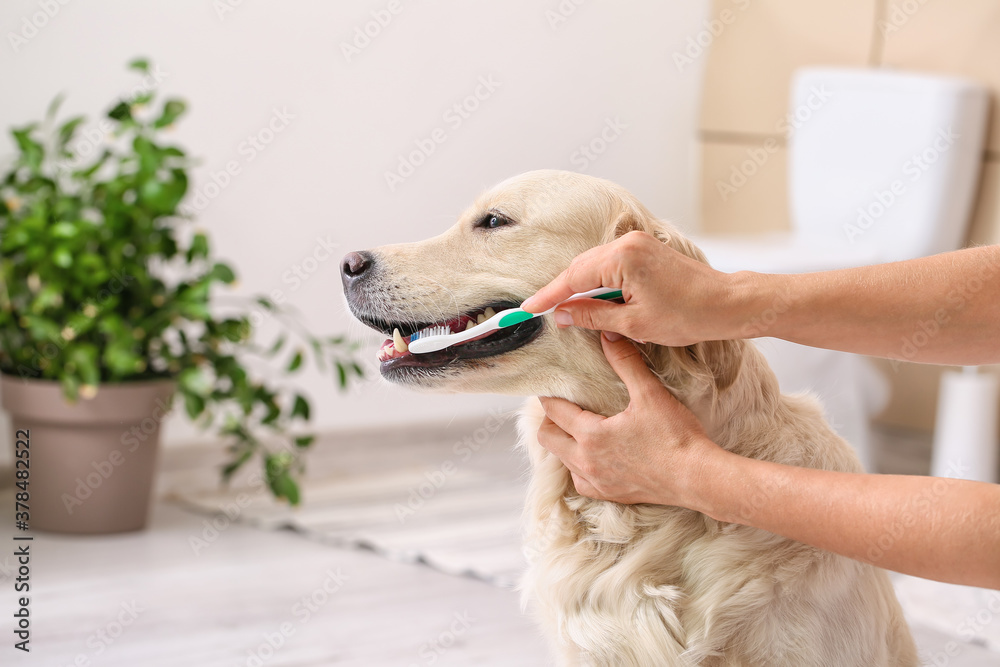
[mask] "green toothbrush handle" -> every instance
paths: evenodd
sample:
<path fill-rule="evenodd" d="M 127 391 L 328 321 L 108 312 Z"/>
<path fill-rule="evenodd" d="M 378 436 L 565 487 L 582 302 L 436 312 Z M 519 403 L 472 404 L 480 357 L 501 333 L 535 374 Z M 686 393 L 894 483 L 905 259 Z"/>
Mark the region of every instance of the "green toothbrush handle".
<path fill-rule="evenodd" d="M 533 318 L 553 312 L 557 306 L 569 301 L 587 298 L 592 298 L 604 300 L 610 300 L 618 298 L 622 298 L 622 290 L 614 288 L 602 288 L 604 287 L 575 294 L 561 302 L 554 307 L 541 313 L 533 314 L 520 309 L 513 309 L 503 316 L 497 324 L 498 328 L 508 327 Z"/>

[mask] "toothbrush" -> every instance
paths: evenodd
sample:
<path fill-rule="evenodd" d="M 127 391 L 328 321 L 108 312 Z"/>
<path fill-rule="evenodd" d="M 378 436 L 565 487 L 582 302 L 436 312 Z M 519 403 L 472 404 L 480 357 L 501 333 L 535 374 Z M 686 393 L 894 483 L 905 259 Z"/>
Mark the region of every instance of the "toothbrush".
<path fill-rule="evenodd" d="M 602 287 L 573 295 L 544 312 L 530 313 L 519 307 L 501 311 L 483 322 L 467 330 L 461 332 L 451 333 L 449 327 L 440 325 L 429 327 L 413 334 L 408 344 L 408 351 L 415 354 L 422 354 L 441 350 L 493 331 L 508 327 L 533 318 L 552 313 L 558 306 L 570 301 L 586 298 L 593 298 L 608 300 L 622 297 L 622 289 Z"/>

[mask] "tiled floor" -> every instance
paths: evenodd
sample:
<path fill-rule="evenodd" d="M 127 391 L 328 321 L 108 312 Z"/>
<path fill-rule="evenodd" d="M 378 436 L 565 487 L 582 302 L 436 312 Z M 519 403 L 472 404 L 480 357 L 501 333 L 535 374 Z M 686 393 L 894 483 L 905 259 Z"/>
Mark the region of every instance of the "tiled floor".
<path fill-rule="evenodd" d="M 38 535 L 32 547 L 32 654 L 23 655 L 7 646 L 0 647 L 0 664 L 67 666 L 73 664 L 120 667 L 326 666 L 505 665 L 529 667 L 548 664 L 545 648 L 532 624 L 520 614 L 516 594 L 472 579 L 442 574 L 424 566 L 393 562 L 366 551 L 340 549 L 311 542 L 289 531 L 267 531 L 221 522 L 221 529 L 211 527 L 204 518 L 162 501 L 156 505 L 149 531 L 130 535 L 88 538 Z M 435 466 L 452 452 L 455 437 L 436 438 L 405 434 L 383 437 L 381 445 L 355 437 L 348 447 L 343 438 L 322 445 L 337 452 L 335 459 L 317 458 L 316 471 L 334 460 L 346 469 L 362 470 L 401 463 Z M 913 628 L 927 664 L 954 667 L 998 667 L 1000 656 L 921 624 Z M 207 462 L 218 457 L 216 452 L 171 452 L 161 484 L 169 488 L 213 479 Z M 11 620 L 13 562 L 9 549 L 0 546 L 0 617 Z M 513 475 L 520 474 L 517 458 L 498 450 L 486 454 L 498 465 L 507 462 Z M 11 544 L 10 520 L 0 523 L 0 544 Z M 198 460 L 197 474 L 176 472 Z M 0 505 L 9 508 L 10 491 L 0 494 Z M 449 431 L 461 433 L 466 426 L 454 425 Z M 896 444 L 904 451 L 920 444 Z"/>

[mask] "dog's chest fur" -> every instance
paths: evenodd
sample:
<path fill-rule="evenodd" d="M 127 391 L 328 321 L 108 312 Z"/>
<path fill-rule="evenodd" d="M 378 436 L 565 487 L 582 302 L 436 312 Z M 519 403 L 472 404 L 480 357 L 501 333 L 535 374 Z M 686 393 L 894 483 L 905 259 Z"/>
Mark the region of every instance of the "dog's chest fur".
<path fill-rule="evenodd" d="M 917 665 L 905 624 L 894 628 L 883 604 L 897 605 L 885 572 L 763 531 L 735 524 L 724 524 L 687 509 L 647 505 L 628 506 L 579 497 L 564 466 L 538 444 L 535 436 L 543 414 L 537 401 L 530 398 L 520 417 L 521 442 L 531 461 L 532 477 L 525 509 L 528 570 L 521 584 L 524 604 L 531 607 L 556 644 L 563 665 L 705 666 L 709 667 L 764 666 L 772 667 Z M 845 644 L 843 632 L 858 638 Z"/>

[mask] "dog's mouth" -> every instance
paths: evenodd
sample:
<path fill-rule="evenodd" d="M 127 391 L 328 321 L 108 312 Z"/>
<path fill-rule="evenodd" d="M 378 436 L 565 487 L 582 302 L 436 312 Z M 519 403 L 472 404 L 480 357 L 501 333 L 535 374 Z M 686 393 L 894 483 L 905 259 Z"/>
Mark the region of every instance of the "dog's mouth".
<path fill-rule="evenodd" d="M 479 336 L 468 341 L 434 352 L 415 354 L 409 351 L 408 345 L 414 333 L 429 327 L 446 327 L 452 334 L 464 331 L 490 318 L 497 312 L 510 308 L 519 307 L 519 302 L 495 302 L 476 310 L 465 313 L 443 322 L 393 322 L 367 317 L 360 317 L 364 323 L 387 336 L 377 353 L 381 371 L 384 375 L 396 369 L 428 369 L 445 366 L 460 360 L 469 360 L 500 355 L 516 349 L 533 340 L 542 329 L 543 324 L 541 318 L 535 318 Z"/>

